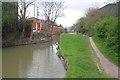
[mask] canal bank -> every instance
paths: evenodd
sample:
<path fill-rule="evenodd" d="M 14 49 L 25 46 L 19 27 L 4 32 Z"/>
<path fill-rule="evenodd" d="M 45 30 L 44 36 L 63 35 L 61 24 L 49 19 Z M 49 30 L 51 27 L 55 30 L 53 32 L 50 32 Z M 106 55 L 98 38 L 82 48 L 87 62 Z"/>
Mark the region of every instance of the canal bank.
<path fill-rule="evenodd" d="M 88 36 L 83 35 L 71 34 L 62 34 L 61 37 L 60 41 L 60 45 L 62 52 L 65 55 L 63 56 L 67 59 L 67 63 L 68 67 L 65 77 L 66 78 L 109 78 L 111 77 L 104 72 L 105 71 L 101 72 L 100 72 L 96 64 L 96 62 L 99 63 L 99 59 L 96 56 L 91 46 L 90 45 L 89 39 Z"/>
<path fill-rule="evenodd" d="M 57 54 L 63 65 L 65 70 L 67 71 L 68 67 L 67 59 L 65 58 L 61 48 L 59 43 L 57 49 Z"/>
<path fill-rule="evenodd" d="M 44 37 L 42 38 L 38 37 L 33 39 L 27 38 L 20 39 L 10 40 L 3 40 L 2 44 L 2 48 L 15 46 L 28 45 L 32 44 L 43 43 L 52 41 L 51 37 Z"/>
<path fill-rule="evenodd" d="M 5 48 L 3 48 L 3 53 L 2 51 L 3 62 L 2 67 L 3 65 L 3 73 L 2 77 L 5 78 L 64 78 L 66 72 L 63 66 L 63 65 L 58 57 L 56 53 L 57 52 L 56 47 L 57 49 L 57 45 L 56 42 L 58 38 L 55 38 L 54 36 L 54 40 L 53 42 L 49 42 L 40 44 L 34 44 L 28 45 L 16 46 Z"/>

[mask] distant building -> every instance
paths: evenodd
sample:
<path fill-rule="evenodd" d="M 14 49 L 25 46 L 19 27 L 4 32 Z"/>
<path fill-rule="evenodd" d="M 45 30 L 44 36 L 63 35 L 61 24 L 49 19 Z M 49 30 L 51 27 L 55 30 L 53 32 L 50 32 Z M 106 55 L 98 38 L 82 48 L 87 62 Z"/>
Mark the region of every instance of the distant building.
<path fill-rule="evenodd" d="M 58 31 L 58 26 L 51 26 L 51 29 L 50 30 L 52 34 L 58 34 L 59 30 Z"/>
<path fill-rule="evenodd" d="M 48 30 L 45 30 L 48 28 L 45 28 L 49 25 L 43 20 L 38 19 L 36 18 L 32 17 L 28 19 L 31 21 L 32 30 L 32 34 L 42 32 L 40 33 L 46 34 L 48 31 L 53 34 L 60 34 L 65 32 L 64 29 L 64 27 L 60 24 L 58 27 L 57 25 L 51 26 L 53 25 L 49 26 Z"/>
<path fill-rule="evenodd" d="M 37 32 L 44 31 L 44 28 L 46 24 L 45 25 L 45 21 L 32 17 L 33 18 L 29 18 L 30 21 L 31 19 L 32 32 Z"/>
<path fill-rule="evenodd" d="M 61 24 L 58 26 L 53 26 L 51 27 L 52 33 L 53 34 L 59 34 L 64 33 L 64 28 Z"/>
<path fill-rule="evenodd" d="M 62 28 L 63 28 L 63 26 L 61 24 L 57 27 Z"/>
<path fill-rule="evenodd" d="M 68 33 L 68 31 L 66 27 L 64 30 L 64 33 Z"/>
<path fill-rule="evenodd" d="M 64 27 L 60 24 L 58 27 L 60 33 L 64 33 Z"/>

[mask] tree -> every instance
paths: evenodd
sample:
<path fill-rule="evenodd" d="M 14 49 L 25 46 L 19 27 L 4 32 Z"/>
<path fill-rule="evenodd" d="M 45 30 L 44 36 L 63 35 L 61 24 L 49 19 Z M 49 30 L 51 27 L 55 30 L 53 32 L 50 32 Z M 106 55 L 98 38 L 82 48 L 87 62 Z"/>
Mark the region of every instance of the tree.
<path fill-rule="evenodd" d="M 16 2 L 2 2 L 2 35 L 3 39 L 8 37 L 9 34 L 14 33 L 15 35 L 16 30 L 17 32 L 18 24 L 18 3 Z"/>
<path fill-rule="evenodd" d="M 45 29 L 47 33 L 44 35 L 52 35 L 51 33 L 52 29 L 50 32 L 50 26 L 53 25 L 51 26 L 56 25 L 56 22 L 57 18 L 64 16 L 63 15 L 64 6 L 64 2 L 49 0 L 51 1 L 45 1 L 41 2 L 42 15 L 43 15 L 46 22 L 48 24 L 45 28 Z M 53 30 L 53 27 L 52 28 Z"/>
<path fill-rule="evenodd" d="M 27 21 L 26 16 L 27 8 L 35 2 L 33 1 L 29 1 L 23 0 L 19 0 L 18 4 L 19 2 L 18 6 L 19 4 L 18 8 L 19 6 L 19 12 L 20 14 L 19 15 L 20 25 L 19 25 L 22 30 L 21 29 L 22 33 L 22 37 L 24 37 L 25 29 L 27 24 L 26 23 L 26 19 Z"/>
<path fill-rule="evenodd" d="M 85 17 L 84 17 L 79 20 L 78 21 L 76 24 L 76 25 L 78 32 L 84 33 L 85 31 L 85 34 L 89 34 L 87 35 L 92 36 L 94 35 L 94 31 L 93 27 L 97 21 L 101 20 L 100 19 L 105 17 L 108 18 L 111 16 L 117 16 L 117 12 L 118 10 L 117 5 L 119 4 L 115 3 L 117 4 L 109 4 L 101 8 L 91 8 L 87 9 L 86 14 L 85 12 Z"/>
<path fill-rule="evenodd" d="M 41 3 L 41 6 L 43 13 L 42 13 L 45 19 L 46 20 L 50 21 L 54 23 L 55 23 L 56 19 L 63 16 L 63 13 L 62 13 L 64 9 L 64 2 L 60 2 L 51 0 L 51 1 L 46 2 L 48 1 L 45 2 L 45 1 Z"/>
<path fill-rule="evenodd" d="M 77 32 L 84 34 L 88 33 L 87 32 L 87 28 L 85 26 L 85 18 L 83 18 L 85 17 L 81 18 L 77 21 L 76 26 Z"/>
<path fill-rule="evenodd" d="M 118 42 L 119 42 L 119 38 L 118 40 L 119 35 L 118 28 L 119 30 L 118 23 L 118 17 L 112 17 L 108 18 L 104 18 L 97 22 L 94 27 L 95 32 L 95 36 L 99 38 L 100 39 L 104 40 L 107 45 L 108 46 L 114 51 L 118 51 L 118 50 L 120 46 Z"/>
<path fill-rule="evenodd" d="M 19 17 L 19 19 L 22 20 L 26 19 L 26 16 L 27 8 L 35 2 L 33 1 L 29 1 L 23 0 L 19 0 L 18 4 L 19 6 L 18 5 L 19 9 L 19 14 L 20 12 Z"/>

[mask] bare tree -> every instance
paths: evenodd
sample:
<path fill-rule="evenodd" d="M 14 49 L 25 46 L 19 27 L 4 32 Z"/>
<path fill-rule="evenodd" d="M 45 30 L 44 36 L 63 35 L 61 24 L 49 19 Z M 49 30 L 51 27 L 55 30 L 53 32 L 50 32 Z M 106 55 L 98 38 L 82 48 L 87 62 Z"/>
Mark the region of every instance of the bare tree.
<path fill-rule="evenodd" d="M 21 23 L 20 24 L 21 26 L 19 27 L 22 27 L 22 37 L 24 37 L 24 33 L 26 24 L 26 16 L 27 10 L 30 5 L 33 5 L 31 4 L 35 2 L 33 1 L 29 1 L 23 0 L 19 0 L 18 3 L 19 11 L 18 9 L 19 13 L 19 16 L 18 14 L 19 18 L 19 19 Z"/>
<path fill-rule="evenodd" d="M 48 1 L 44 2 L 42 2 L 41 5 L 45 19 L 45 20 L 49 20 L 53 22 L 55 22 L 57 18 L 63 16 L 63 13 L 62 13 L 64 9 L 64 2 L 52 1 L 54 0 L 50 1 L 46 2 Z"/>
<path fill-rule="evenodd" d="M 31 4 L 35 2 L 33 1 L 29 1 L 23 0 L 19 0 L 18 4 L 19 10 L 20 15 L 19 13 L 19 19 L 25 19 L 26 17 L 27 8 L 31 5 L 33 5 Z"/>
<path fill-rule="evenodd" d="M 42 15 L 44 16 L 45 20 L 48 25 L 47 27 L 46 25 L 47 35 L 49 35 L 50 34 L 51 36 L 50 27 L 50 26 L 55 24 L 55 23 L 57 19 L 58 18 L 64 16 L 63 13 L 63 11 L 65 7 L 64 6 L 64 2 L 59 1 L 55 1 L 51 0 L 49 1 L 45 1 L 41 2 Z M 52 29 L 53 29 L 53 28 L 52 27 Z"/>

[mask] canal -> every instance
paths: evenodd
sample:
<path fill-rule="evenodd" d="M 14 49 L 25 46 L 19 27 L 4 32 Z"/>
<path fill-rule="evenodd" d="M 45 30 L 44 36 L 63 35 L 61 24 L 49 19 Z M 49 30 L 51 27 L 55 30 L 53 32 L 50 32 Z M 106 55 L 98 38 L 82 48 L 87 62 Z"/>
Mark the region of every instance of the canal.
<path fill-rule="evenodd" d="M 39 44 L 26 45 L 13 47 L 5 48 L 3 48 L 2 53 L 2 77 L 5 78 L 64 78 L 66 70 L 65 72 L 65 70 L 62 63 L 61 62 L 56 53 L 57 52 L 56 47 L 57 47 L 56 40 L 59 38 L 54 37 L 52 42 L 50 42 Z"/>

